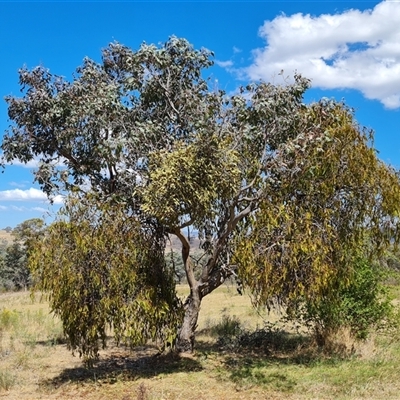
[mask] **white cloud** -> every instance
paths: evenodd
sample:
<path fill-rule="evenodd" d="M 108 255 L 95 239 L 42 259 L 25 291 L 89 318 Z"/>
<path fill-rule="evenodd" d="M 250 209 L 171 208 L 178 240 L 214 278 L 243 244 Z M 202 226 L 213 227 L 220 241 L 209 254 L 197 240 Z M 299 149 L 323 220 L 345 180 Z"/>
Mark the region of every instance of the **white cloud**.
<path fill-rule="evenodd" d="M 3 161 L 5 165 L 7 165 L 20 166 L 24 168 L 35 169 L 35 171 L 39 167 L 41 162 L 39 157 L 37 157 L 31 160 L 26 163 L 24 163 L 17 159 L 15 159 L 10 162 L 5 162 L 3 153 L 0 153 L 0 161 Z M 62 157 L 58 157 L 60 159 L 52 161 L 54 165 L 60 168 L 65 168 L 65 165 L 66 159 Z"/>
<path fill-rule="evenodd" d="M 38 201 L 36 200 L 43 201 L 47 201 L 47 196 L 40 190 L 35 188 L 31 188 L 26 190 L 18 189 L 0 191 L 0 200 L 15 201 Z"/>
<path fill-rule="evenodd" d="M 281 15 L 270 21 L 266 21 L 259 31 L 259 35 L 266 40 L 266 47 L 254 50 L 254 63 L 243 71 L 252 80 L 262 79 L 270 81 L 282 70 L 289 75 L 296 71 L 311 79 L 313 86 L 328 89 L 349 88 L 361 91 L 366 98 L 380 100 L 387 108 L 400 108 L 400 1 L 384 1 L 376 5 L 374 9 L 365 11 L 349 10 L 339 14 L 325 14 L 318 16 L 295 14 L 291 16 Z"/>
<path fill-rule="evenodd" d="M 34 201 L 47 202 L 48 199 L 45 193 L 38 189 L 34 188 L 32 188 L 25 190 L 17 189 L 0 191 L 0 201 Z M 53 197 L 53 204 L 63 204 L 63 197 L 60 195 Z"/>
<path fill-rule="evenodd" d="M 50 208 L 38 207 L 30 207 L 11 205 L 8 206 L 0 205 L 0 212 L 11 212 L 9 211 L 16 212 L 30 212 L 34 211 L 35 212 L 39 212 L 44 216 L 50 216 L 54 214 L 54 210 L 48 209 Z"/>
<path fill-rule="evenodd" d="M 26 187 L 29 182 L 30 181 L 14 182 L 13 181 L 8 183 L 10 184 L 8 185 L 20 188 Z"/>
<path fill-rule="evenodd" d="M 29 208 L 22 206 L 19 207 L 14 205 L 9 208 L 13 211 L 21 212 L 25 212 L 29 210 L 27 209 Z"/>
<path fill-rule="evenodd" d="M 223 68 L 228 68 L 233 66 L 233 62 L 231 60 L 223 61 L 215 60 L 215 64 Z"/>
<path fill-rule="evenodd" d="M 21 167 L 32 169 L 37 169 L 39 165 L 39 161 L 38 159 L 34 159 L 32 160 L 31 160 L 26 163 L 22 163 L 21 161 L 17 160 L 13 160 L 12 162 L 6 163 L 6 165 L 23 166 Z"/>
<path fill-rule="evenodd" d="M 58 195 L 52 198 L 53 204 L 55 204 L 59 205 L 64 203 L 64 197 L 60 195 Z"/>
<path fill-rule="evenodd" d="M 37 211 L 43 213 L 49 213 L 49 210 L 45 208 L 41 207 L 33 207 L 32 209 L 33 211 Z"/>

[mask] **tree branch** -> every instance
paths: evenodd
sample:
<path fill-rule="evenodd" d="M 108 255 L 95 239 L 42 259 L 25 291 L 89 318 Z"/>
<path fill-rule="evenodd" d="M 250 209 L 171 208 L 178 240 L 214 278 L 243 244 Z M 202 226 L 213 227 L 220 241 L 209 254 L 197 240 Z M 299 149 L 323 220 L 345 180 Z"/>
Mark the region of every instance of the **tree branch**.
<path fill-rule="evenodd" d="M 182 247 L 182 257 L 185 269 L 187 280 L 189 285 L 191 289 L 197 286 L 197 282 L 194 275 L 193 266 L 190 259 L 189 254 L 190 256 L 190 244 L 188 240 L 184 234 L 183 234 L 179 228 L 175 228 L 177 229 L 172 230 L 172 233 L 176 235 L 179 239 L 181 241 Z"/>

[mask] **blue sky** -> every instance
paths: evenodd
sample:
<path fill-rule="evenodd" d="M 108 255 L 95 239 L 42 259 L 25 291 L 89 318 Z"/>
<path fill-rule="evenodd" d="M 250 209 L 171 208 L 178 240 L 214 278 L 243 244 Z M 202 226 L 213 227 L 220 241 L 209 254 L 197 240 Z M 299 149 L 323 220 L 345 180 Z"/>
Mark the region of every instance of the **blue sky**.
<path fill-rule="evenodd" d="M 347 104 L 355 108 L 358 122 L 375 130 L 375 145 L 382 160 L 400 169 L 400 1 L 269 1 L 169 2 L 165 1 L 129 2 L 65 2 L 61 1 L 45 2 L 1 1 L 0 6 L 0 52 L 2 59 L 0 66 L 0 131 L 2 135 L 9 125 L 6 104 L 2 98 L 7 95 L 19 96 L 18 69 L 24 65 L 30 68 L 41 65 L 69 79 L 85 57 L 100 60 L 101 51 L 109 42 L 116 41 L 136 49 L 143 43 L 163 43 L 172 35 L 188 39 L 196 48 L 205 47 L 214 51 L 216 64 L 209 72 L 219 87 L 231 92 L 248 81 L 262 79 L 279 83 L 279 73 L 283 68 L 285 75 L 292 75 L 295 70 L 312 79 L 313 87 L 306 95 L 307 102 L 324 97 L 343 98 Z M 0 177 L 0 228 L 15 226 L 28 218 L 44 217 L 51 221 L 51 214 L 60 205 L 49 206 L 44 195 L 33 182 L 32 171 L 35 165 L 27 166 L 16 165 L 8 166 Z"/>

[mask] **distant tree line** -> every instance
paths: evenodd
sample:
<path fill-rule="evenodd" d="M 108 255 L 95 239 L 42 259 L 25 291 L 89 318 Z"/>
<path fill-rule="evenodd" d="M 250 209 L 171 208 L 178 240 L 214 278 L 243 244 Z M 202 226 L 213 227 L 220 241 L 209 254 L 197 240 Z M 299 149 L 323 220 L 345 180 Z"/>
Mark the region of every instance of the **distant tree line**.
<path fill-rule="evenodd" d="M 0 244 L 0 291 L 24 290 L 28 289 L 32 284 L 30 272 L 28 266 L 28 257 L 30 249 L 34 241 L 36 240 L 44 233 L 45 225 L 43 220 L 39 218 L 35 218 L 24 221 L 13 229 L 7 226 L 4 230 L 12 235 L 13 241 L 10 243 L 4 238 Z"/>
<path fill-rule="evenodd" d="M 9 226 L 5 227 L 3 230 L 12 236 L 10 241 L 5 238 L 0 240 L 0 291 L 12 291 L 25 290 L 31 288 L 32 284 L 32 279 L 28 264 L 28 255 L 34 241 L 42 237 L 48 227 L 45 225 L 43 220 L 39 218 L 34 218 L 25 221 L 13 228 Z M 175 276 L 176 283 L 186 283 L 185 271 L 182 258 L 180 251 L 171 246 L 170 250 L 166 252 L 165 257 L 167 264 L 174 270 Z M 193 254 L 193 262 L 200 264 L 204 252 L 200 249 Z"/>

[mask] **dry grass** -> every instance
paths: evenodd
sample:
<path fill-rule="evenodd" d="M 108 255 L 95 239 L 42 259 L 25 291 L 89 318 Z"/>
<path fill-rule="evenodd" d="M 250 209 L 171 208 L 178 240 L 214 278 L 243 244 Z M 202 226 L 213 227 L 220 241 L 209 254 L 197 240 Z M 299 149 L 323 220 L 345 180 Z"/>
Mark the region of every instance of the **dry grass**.
<path fill-rule="evenodd" d="M 249 399 L 398 399 L 400 391 L 400 362 L 400 340 L 379 336 L 358 349 L 360 356 L 343 359 L 325 356 L 303 336 L 272 329 L 268 332 L 256 329 L 263 326 L 265 316 L 252 310 L 249 297 L 238 295 L 234 287 L 223 287 L 204 299 L 199 322 L 199 333 L 197 337 L 197 352 L 193 356 L 180 358 L 171 354 L 157 355 L 157 349 L 151 346 L 130 350 L 112 345 L 102 353 L 99 361 L 90 369 L 85 368 L 81 359 L 72 355 L 61 342 L 61 324 L 48 315 L 48 305 L 38 297 L 32 302 L 28 293 L 8 294 L 0 295 L 0 398 L 24 400 L 47 399 L 177 400 L 226 399 L 232 400 Z M 232 322 L 233 329 L 240 320 L 241 343 L 236 340 L 239 335 L 234 329 L 230 332 L 226 322 Z M 224 332 L 225 328 L 228 337 L 232 332 L 232 341 L 216 338 L 216 332 Z M 270 315 L 268 320 L 277 321 L 277 315 Z M 180 286 L 179 293 L 184 296 L 186 289 Z"/>
<path fill-rule="evenodd" d="M 0 240 L 4 239 L 10 242 L 14 241 L 13 240 L 13 235 L 12 237 L 11 232 L 7 232 L 6 230 L 2 229 L 0 229 Z"/>

